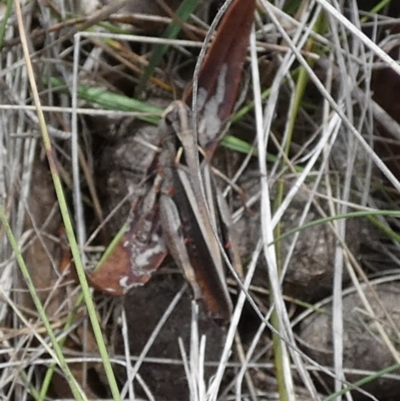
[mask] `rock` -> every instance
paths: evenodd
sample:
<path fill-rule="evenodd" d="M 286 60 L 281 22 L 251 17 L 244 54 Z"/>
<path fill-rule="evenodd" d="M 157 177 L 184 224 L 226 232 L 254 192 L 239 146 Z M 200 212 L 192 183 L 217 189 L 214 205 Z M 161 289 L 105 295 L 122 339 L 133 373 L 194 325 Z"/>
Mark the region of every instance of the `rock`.
<path fill-rule="evenodd" d="M 354 292 L 344 297 L 343 302 L 343 310 L 344 330 L 343 345 L 344 367 L 348 369 L 357 369 L 375 372 L 386 368 L 396 363 L 392 354 L 378 332 L 375 324 L 376 320 L 382 325 L 393 345 L 400 352 L 400 347 L 397 341 L 400 329 L 400 311 L 399 306 L 400 282 L 396 282 L 389 284 L 383 284 L 373 287 L 379 298 L 379 302 L 375 297 L 372 290 L 365 288 L 363 290 L 375 314 L 373 318 L 366 310 L 358 294 Z M 333 344 L 332 305 L 328 305 L 325 313 L 315 312 L 302 322 L 299 334 L 304 351 L 313 359 L 321 365 L 329 367 L 333 367 Z M 379 378 L 363 386 L 362 389 L 369 392 L 381 401 L 391 399 L 400 399 L 400 387 L 399 380 Z M 345 379 L 352 383 L 361 379 L 364 375 L 348 373 Z M 359 401 L 368 400 L 366 396 L 356 391 L 351 391 L 353 399 Z M 320 373 L 331 388 L 333 380 Z"/>

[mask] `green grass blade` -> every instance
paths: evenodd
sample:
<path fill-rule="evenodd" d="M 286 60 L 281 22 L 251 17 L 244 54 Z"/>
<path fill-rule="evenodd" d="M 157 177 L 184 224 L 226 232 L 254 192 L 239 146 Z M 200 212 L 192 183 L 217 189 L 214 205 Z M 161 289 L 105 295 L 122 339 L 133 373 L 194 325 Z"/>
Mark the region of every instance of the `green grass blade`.
<path fill-rule="evenodd" d="M 374 374 L 371 375 L 357 381 L 353 384 L 354 385 L 344 387 L 343 389 L 323 399 L 322 401 L 331 401 L 336 399 L 336 398 L 345 394 L 349 391 L 354 390 L 355 388 L 371 382 L 378 379 L 386 374 L 388 374 L 400 369 L 400 364 L 396 364 L 389 367 L 379 371 Z"/>
<path fill-rule="evenodd" d="M 74 261 L 78 278 L 80 283 L 92 328 L 103 363 L 104 369 L 113 398 L 118 401 L 121 399 L 118 387 L 108 354 L 103 335 L 97 316 L 97 312 L 90 291 L 75 235 L 61 181 L 59 174 L 54 150 L 51 142 L 43 112 L 36 83 L 29 51 L 28 46 L 20 2 L 16 0 L 15 5 L 21 42 L 32 96 L 38 118 L 40 130 L 44 147 L 49 164 L 53 183 L 71 251 Z M 66 375 L 74 395 L 77 400 L 83 400 L 85 397 L 71 373 L 67 364 L 61 359 Z M 57 355 L 58 358 L 62 357 L 61 348 L 57 342 L 47 319 L 41 303 L 38 298 L 35 303 L 48 329 L 55 349 L 61 356 Z M 28 273 L 21 254 L 18 260 L 22 268 Z M 27 274 L 28 286 L 35 292 L 34 285 Z M 4 212 L 2 215 L 4 221 Z M 18 251 L 18 247 L 14 248 Z"/>
<path fill-rule="evenodd" d="M 13 4 L 13 0 L 7 0 L 7 4 L 6 7 L 5 12 L 0 23 L 0 51 L 3 50 L 5 34 L 9 18 L 11 14 Z"/>
<path fill-rule="evenodd" d="M 137 93 L 139 97 L 143 92 L 149 79 L 153 74 L 155 69 L 159 64 L 162 58 L 170 47 L 166 45 L 156 45 L 154 49 L 153 54 L 145 71 L 141 79 L 137 88 Z M 199 0 L 184 0 L 181 4 L 176 12 L 176 16 L 182 21 L 186 21 L 190 15 L 194 10 L 196 6 L 199 2 Z M 163 37 L 170 39 L 175 39 L 179 33 L 181 29 L 181 27 L 179 23 L 175 21 L 172 21 L 165 31 Z"/>
<path fill-rule="evenodd" d="M 391 230 L 387 227 L 382 225 L 374 216 L 388 216 L 398 218 L 400 218 L 400 210 L 367 210 L 365 211 L 358 211 L 330 216 L 320 219 L 314 220 L 304 224 L 300 227 L 290 230 L 276 238 L 274 243 L 282 240 L 296 233 L 318 225 L 325 224 L 336 220 L 343 219 L 366 217 L 375 225 L 383 231 L 393 239 L 400 243 L 400 235 Z"/>
<path fill-rule="evenodd" d="M 55 334 L 47 317 L 47 315 L 43 305 L 39 298 L 34 284 L 29 272 L 29 270 L 23 258 L 21 251 L 8 222 L 4 209 L 0 205 L 0 221 L 1 221 L 6 234 L 23 277 L 26 283 L 36 309 L 49 337 L 53 347 L 56 361 L 65 375 L 67 381 L 76 400 L 82 401 L 87 399 L 83 391 L 75 379 L 65 359 L 61 348 L 58 342 Z"/>
<path fill-rule="evenodd" d="M 153 124 L 158 124 L 163 110 L 140 100 L 133 99 L 123 95 L 115 94 L 102 88 L 84 86 L 80 85 L 77 89 L 77 95 L 80 100 L 84 100 L 100 106 L 107 109 L 119 111 L 131 111 L 146 114 L 142 116 L 138 116 L 139 119 Z M 44 83 L 61 93 L 69 93 L 68 86 L 61 79 L 54 77 L 43 78 Z"/>
<path fill-rule="evenodd" d="M 45 375 L 39 392 L 35 398 L 39 401 L 43 401 L 46 399 L 48 390 L 50 386 L 56 366 L 53 362 L 48 368 Z M 80 294 L 75 304 L 75 306 L 68 316 L 65 324 L 62 331 L 66 331 L 74 324 L 75 320 L 79 306 L 81 306 L 84 300 L 82 292 Z M 62 347 L 67 339 L 65 335 L 59 342 L 59 346 Z"/>

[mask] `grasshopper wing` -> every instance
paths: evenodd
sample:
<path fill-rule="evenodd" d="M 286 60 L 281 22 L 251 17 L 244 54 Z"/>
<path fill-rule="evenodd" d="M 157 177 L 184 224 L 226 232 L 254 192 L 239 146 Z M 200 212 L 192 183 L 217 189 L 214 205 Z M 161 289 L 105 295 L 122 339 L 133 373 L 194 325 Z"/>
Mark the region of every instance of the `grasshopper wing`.
<path fill-rule="evenodd" d="M 161 176 L 157 175 L 153 185 L 148 194 L 138 200 L 132 209 L 130 218 L 125 231 L 113 249 L 101 260 L 99 265 L 93 272 L 89 274 L 89 279 L 93 285 L 100 290 L 116 296 L 123 295 L 132 287 L 145 284 L 151 277 L 152 273 L 158 269 L 167 255 L 167 251 L 164 242 L 160 223 L 159 204 L 159 188 Z"/>

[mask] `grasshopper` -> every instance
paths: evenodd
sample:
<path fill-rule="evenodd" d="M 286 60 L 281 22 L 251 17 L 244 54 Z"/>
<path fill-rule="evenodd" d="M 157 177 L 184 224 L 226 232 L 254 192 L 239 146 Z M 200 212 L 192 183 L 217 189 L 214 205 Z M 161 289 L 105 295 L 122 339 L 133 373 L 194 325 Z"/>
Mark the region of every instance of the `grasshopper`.
<path fill-rule="evenodd" d="M 240 275 L 242 270 L 237 250 L 236 239 L 233 235 L 232 225 L 230 215 L 221 193 L 217 189 L 211 175 L 208 161 L 205 157 L 201 165 L 201 176 L 198 175 L 196 158 L 199 146 L 195 143 L 191 125 L 191 111 L 183 102 L 176 101 L 166 110 L 161 128 L 164 133 L 164 138 L 162 158 L 162 172 L 164 176 L 160 198 L 160 218 L 166 244 L 168 249 L 175 261 L 182 269 L 187 280 L 192 287 L 195 299 L 202 299 L 207 310 L 215 319 L 229 320 L 232 306 L 225 279 L 223 258 L 217 240 L 214 235 L 213 226 L 217 228 L 222 243 L 229 244 L 230 257 L 236 270 Z M 200 179 L 204 180 L 205 198 L 202 193 Z M 211 213 L 212 222 L 208 214 L 206 202 Z M 177 153 L 176 149 L 180 146 L 182 151 Z M 185 157 L 185 164 L 181 161 Z"/>
<path fill-rule="evenodd" d="M 218 243 L 213 231 L 213 226 L 217 227 L 221 242 L 229 245 L 230 258 L 236 271 L 241 272 L 240 258 L 237 253 L 236 239 L 233 234 L 229 210 L 222 195 L 216 186 L 210 171 L 209 160 L 204 156 L 201 165 L 201 178 L 204 183 L 207 204 L 213 218 L 211 223 L 201 189 L 201 185 L 196 166 L 196 159 L 199 147 L 194 141 L 191 126 L 191 111 L 185 103 L 176 100 L 167 108 L 159 128 L 162 148 L 156 159 L 157 171 L 150 191 L 133 205 L 129 224 L 111 253 L 100 266 L 89 277 L 94 286 L 113 295 L 122 295 L 132 287 L 146 283 L 161 264 L 168 252 L 182 270 L 193 291 L 194 299 L 203 300 L 206 310 L 216 319 L 228 322 L 232 306 L 225 279 L 225 267 Z"/>
<path fill-rule="evenodd" d="M 115 295 L 125 294 L 131 287 L 147 282 L 169 252 L 183 272 L 193 291 L 194 298 L 203 302 L 206 309 L 213 318 L 229 322 L 232 306 L 225 277 L 225 264 L 218 241 L 227 248 L 232 265 L 240 275 L 242 271 L 229 211 L 222 195 L 215 184 L 210 168 L 210 161 L 221 137 L 224 125 L 234 105 L 246 52 L 255 6 L 255 0 L 234 0 L 223 18 L 217 35 L 210 48 L 199 74 L 198 108 L 199 122 L 196 143 L 192 125 L 192 115 L 188 105 L 192 97 L 191 87 L 186 94 L 184 101 L 175 101 L 167 109 L 159 127 L 161 148 L 151 166 L 157 166 L 155 174 L 149 173 L 154 182 L 150 191 L 133 205 L 129 223 L 110 255 L 88 277 L 97 288 Z M 216 228 L 219 240 L 215 237 Z"/>

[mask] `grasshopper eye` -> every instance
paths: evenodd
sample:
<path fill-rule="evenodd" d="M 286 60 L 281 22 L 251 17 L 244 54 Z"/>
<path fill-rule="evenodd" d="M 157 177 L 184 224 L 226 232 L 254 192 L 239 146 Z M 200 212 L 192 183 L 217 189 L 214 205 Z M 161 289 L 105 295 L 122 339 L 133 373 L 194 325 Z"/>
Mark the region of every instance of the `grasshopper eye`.
<path fill-rule="evenodd" d="M 164 120 L 167 126 L 171 127 L 173 126 L 175 121 L 176 121 L 176 117 L 173 116 L 173 112 L 171 111 L 169 112 L 164 114 Z"/>
<path fill-rule="evenodd" d="M 176 106 L 177 102 L 172 102 L 172 104 L 168 106 L 163 115 L 163 119 L 165 122 L 167 126 L 175 126 L 176 124 L 179 120 L 179 110 Z"/>

